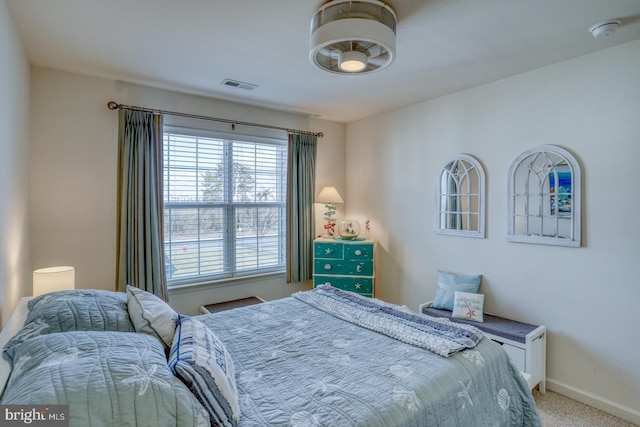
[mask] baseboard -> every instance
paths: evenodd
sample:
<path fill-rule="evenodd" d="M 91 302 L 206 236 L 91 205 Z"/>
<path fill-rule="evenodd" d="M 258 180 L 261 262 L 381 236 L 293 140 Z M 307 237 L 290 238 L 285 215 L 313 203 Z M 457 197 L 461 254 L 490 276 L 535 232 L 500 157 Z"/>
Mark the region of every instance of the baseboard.
<path fill-rule="evenodd" d="M 547 389 L 598 409 L 640 426 L 640 412 L 622 405 L 616 403 L 601 396 L 596 395 L 576 388 L 556 380 L 547 377 L 546 382 Z"/>

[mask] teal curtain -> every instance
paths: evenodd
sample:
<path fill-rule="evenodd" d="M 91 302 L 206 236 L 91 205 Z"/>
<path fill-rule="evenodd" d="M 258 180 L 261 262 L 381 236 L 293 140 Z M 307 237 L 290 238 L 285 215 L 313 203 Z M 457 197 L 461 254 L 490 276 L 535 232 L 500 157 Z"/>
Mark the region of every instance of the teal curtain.
<path fill-rule="evenodd" d="M 313 242 L 315 230 L 314 211 L 315 179 L 315 171 L 317 148 L 317 135 L 290 133 L 288 148 L 287 209 L 287 283 L 305 281 L 312 279 L 313 263 Z"/>
<path fill-rule="evenodd" d="M 117 284 L 116 289 L 124 292 L 127 284 L 151 292 L 167 302 L 168 298 L 164 265 L 163 236 L 162 184 L 162 116 L 142 111 L 134 111 L 124 109 L 119 111 L 118 206 Z"/>

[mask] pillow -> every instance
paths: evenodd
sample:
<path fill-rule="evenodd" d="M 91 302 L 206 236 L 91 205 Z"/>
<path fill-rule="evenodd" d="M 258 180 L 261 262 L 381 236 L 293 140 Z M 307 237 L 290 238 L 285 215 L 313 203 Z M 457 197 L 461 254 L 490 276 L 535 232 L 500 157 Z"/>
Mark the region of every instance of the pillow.
<path fill-rule="evenodd" d="M 175 374 L 192 392 L 209 413 L 211 425 L 230 426 L 236 426 L 240 416 L 240 411 L 233 360 L 221 341 L 201 322 L 189 317 L 180 317 L 174 338 L 169 359 L 169 366 Z"/>
<path fill-rule="evenodd" d="M 435 308 L 445 309 L 453 311 L 454 295 L 455 291 L 477 293 L 480 286 L 482 275 L 466 275 L 450 272 L 438 271 L 438 278 L 436 295 L 432 305 Z"/>
<path fill-rule="evenodd" d="M 16 352 L 14 367 L 10 381 L 0 401 L 2 405 L 29 405 L 44 409 L 38 405 L 67 405 L 66 426 L 141 426 L 209 426 L 208 414 L 192 393 L 168 368 L 165 349 L 162 343 L 150 335 L 132 332 L 92 331 L 70 331 L 35 337 L 20 345 Z M 22 422 L 8 422 L 0 425 L 16 425 L 27 427 L 62 425 L 62 422 L 28 422 L 25 417 Z"/>
<path fill-rule="evenodd" d="M 136 332 L 140 332 L 149 334 L 161 340 L 167 348 L 171 347 L 172 341 L 178 320 L 178 315 L 170 306 L 157 296 L 141 289 L 128 285 L 126 286 L 127 304 L 128 312 Z"/>
<path fill-rule="evenodd" d="M 28 302 L 28 314 L 24 326 L 5 346 L 4 357 L 9 361 L 13 360 L 14 347 L 32 337 L 58 332 L 77 331 L 109 331 L 134 332 L 135 330 L 129 318 L 125 293 L 101 290 L 64 290 L 66 291 L 51 292 L 36 297 Z"/>
<path fill-rule="evenodd" d="M 454 298 L 454 307 L 452 317 L 457 318 L 470 320 L 478 322 L 483 322 L 483 310 L 484 296 L 483 294 L 471 293 L 456 291 Z"/>

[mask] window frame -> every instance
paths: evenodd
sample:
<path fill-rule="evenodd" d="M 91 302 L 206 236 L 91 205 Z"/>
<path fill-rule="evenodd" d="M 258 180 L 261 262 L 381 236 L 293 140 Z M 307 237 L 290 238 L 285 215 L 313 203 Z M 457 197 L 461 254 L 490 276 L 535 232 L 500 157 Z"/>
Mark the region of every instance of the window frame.
<path fill-rule="evenodd" d="M 286 138 L 269 137 L 227 132 L 211 129 L 204 129 L 179 125 L 166 124 L 163 128 L 163 195 L 163 215 L 165 240 L 163 250 L 167 275 L 167 285 L 169 289 L 201 284 L 209 284 L 276 274 L 284 274 L 286 270 L 286 190 L 287 168 L 287 142 Z M 232 193 L 233 179 L 226 179 L 223 201 L 205 201 L 200 199 L 194 202 L 167 201 L 171 196 L 167 187 L 168 179 L 166 170 L 169 161 L 165 152 L 167 145 L 167 133 L 197 138 L 220 139 L 223 143 L 225 176 L 233 176 L 233 147 L 239 143 L 273 146 L 278 147 L 277 156 L 281 156 L 278 161 L 282 168 L 278 176 L 281 201 L 263 202 L 234 201 Z M 202 254 L 197 255 L 198 274 L 184 277 L 173 278 L 170 272 L 172 259 L 169 248 L 173 242 L 172 238 L 167 239 L 167 212 L 176 209 L 208 209 L 223 209 L 222 218 L 221 244 L 223 248 L 223 267 L 221 272 L 201 273 Z M 236 222 L 238 210 L 247 208 L 279 208 L 276 238 L 278 247 L 277 264 L 271 267 L 258 267 L 251 269 L 238 268 L 236 256 L 236 244 L 238 240 Z M 260 252 L 259 246 L 260 235 L 256 230 L 256 262 L 259 258 Z M 201 236 L 200 212 L 198 215 L 197 236 Z M 203 239 L 198 237 L 193 241 L 199 244 Z M 260 159 L 256 154 L 255 160 Z"/>

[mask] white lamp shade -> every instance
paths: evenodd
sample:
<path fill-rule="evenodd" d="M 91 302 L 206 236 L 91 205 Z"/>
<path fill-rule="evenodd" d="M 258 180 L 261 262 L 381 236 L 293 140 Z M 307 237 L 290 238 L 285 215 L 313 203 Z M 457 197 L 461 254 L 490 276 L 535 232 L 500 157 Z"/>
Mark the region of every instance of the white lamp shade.
<path fill-rule="evenodd" d="M 335 187 L 324 187 L 316 197 L 316 202 L 323 203 L 343 203 L 343 200 L 339 194 Z"/>
<path fill-rule="evenodd" d="M 74 267 L 66 266 L 58 266 L 35 270 L 33 273 L 33 296 L 37 296 L 49 292 L 64 290 L 73 290 L 75 286 L 75 271 Z"/>

